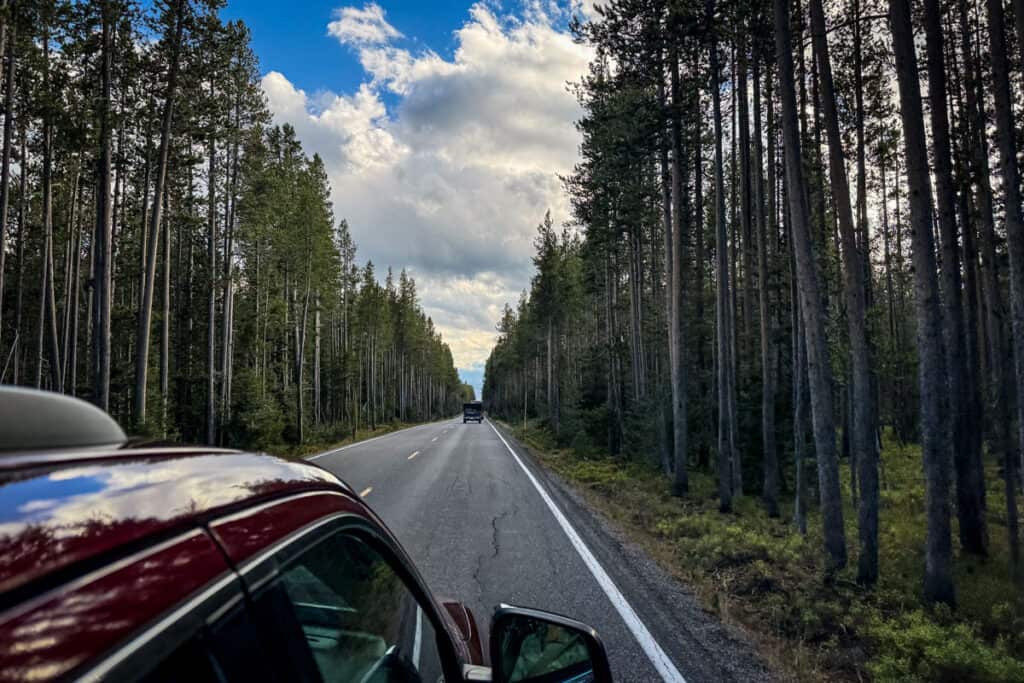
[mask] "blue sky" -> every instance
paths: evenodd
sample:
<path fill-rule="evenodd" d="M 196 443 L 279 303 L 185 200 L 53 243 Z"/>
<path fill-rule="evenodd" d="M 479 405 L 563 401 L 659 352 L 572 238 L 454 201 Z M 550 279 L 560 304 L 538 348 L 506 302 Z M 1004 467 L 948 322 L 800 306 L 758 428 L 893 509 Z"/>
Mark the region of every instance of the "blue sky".
<path fill-rule="evenodd" d="M 380 273 L 407 268 L 415 279 L 421 304 L 449 344 L 460 373 L 480 394 L 484 363 L 496 337 L 495 325 L 506 301 L 514 305 L 532 277 L 532 240 L 547 210 L 558 224 L 569 219 L 569 207 L 558 176 L 568 174 L 578 159 L 579 136 L 573 124 L 581 112 L 566 84 L 579 79 L 593 55 L 589 48 L 575 44 L 565 30 L 570 15 L 586 11 L 592 0 L 487 0 L 476 2 L 389 0 L 310 1 L 230 0 L 223 16 L 243 19 L 251 29 L 261 71 L 262 86 L 275 121 L 294 125 L 307 153 L 320 153 L 328 172 L 336 217 L 348 219 L 361 261 L 372 260 Z"/>
<path fill-rule="evenodd" d="M 347 92 L 357 90 L 365 75 L 356 55 L 328 33 L 326 26 L 339 8 L 350 4 L 336 0 L 230 0 L 222 15 L 228 19 L 241 19 L 252 29 L 253 46 L 259 57 L 262 71 L 278 71 L 286 74 L 296 86 L 310 92 L 325 90 Z M 398 43 L 410 49 L 427 48 L 449 59 L 456 46 L 454 31 L 464 23 L 472 2 L 445 0 L 402 0 L 391 2 L 380 3 L 386 9 L 388 22 L 405 35 Z"/>

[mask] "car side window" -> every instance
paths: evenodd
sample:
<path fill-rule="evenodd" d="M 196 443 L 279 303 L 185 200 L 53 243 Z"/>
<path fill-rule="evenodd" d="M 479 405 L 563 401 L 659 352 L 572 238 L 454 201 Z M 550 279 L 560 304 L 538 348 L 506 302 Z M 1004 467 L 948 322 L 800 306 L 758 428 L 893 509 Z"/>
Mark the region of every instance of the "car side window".
<path fill-rule="evenodd" d="M 320 541 L 284 563 L 273 580 L 256 594 L 254 603 L 262 621 L 275 631 L 281 652 L 296 678 L 334 683 L 377 683 L 436 682 L 442 679 L 442 665 L 432 624 L 413 594 L 379 551 L 361 539 L 344 533 L 337 533 Z"/>
<path fill-rule="evenodd" d="M 274 680 L 260 643 L 257 629 L 244 605 L 240 604 L 212 625 L 204 625 L 160 661 L 153 670 L 141 679 L 144 683 L 176 683 L 182 681 L 190 683 L 249 683 Z"/>

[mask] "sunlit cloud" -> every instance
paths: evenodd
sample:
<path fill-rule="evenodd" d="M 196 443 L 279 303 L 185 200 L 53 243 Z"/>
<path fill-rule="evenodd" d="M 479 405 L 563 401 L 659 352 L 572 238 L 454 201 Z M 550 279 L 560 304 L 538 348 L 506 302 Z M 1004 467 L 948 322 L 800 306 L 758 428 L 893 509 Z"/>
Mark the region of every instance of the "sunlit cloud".
<path fill-rule="evenodd" d="M 352 51 L 367 76 L 355 93 L 308 93 L 295 87 L 286 74 L 272 72 L 263 77 L 263 88 L 277 122 L 294 124 L 306 149 L 324 157 L 332 186 L 336 214 L 349 220 L 362 260 L 373 260 L 379 270 L 408 268 L 416 279 L 422 304 L 452 348 L 457 367 L 479 370 L 491 347 L 503 303 L 514 303 L 529 284 L 533 236 L 547 209 L 557 224 L 569 219 L 569 208 L 558 175 L 570 173 L 578 158 L 579 135 L 574 124 L 582 112 L 566 85 L 581 78 L 592 56 L 590 48 L 576 44 L 564 28 L 568 15 L 592 10 L 591 3 L 523 2 L 517 15 L 502 14 L 487 2 L 472 6 L 463 25 L 453 32 L 455 48 L 449 59 L 426 49 L 406 50 L 402 31 L 388 23 L 385 10 L 377 4 L 339 8 L 327 31 Z"/>
<path fill-rule="evenodd" d="M 401 33 L 386 21 L 384 11 L 377 3 L 370 3 L 361 8 L 345 7 L 335 11 L 336 18 L 327 25 L 329 35 L 336 37 L 342 44 L 363 45 L 384 43 L 390 40 L 402 37 Z"/>

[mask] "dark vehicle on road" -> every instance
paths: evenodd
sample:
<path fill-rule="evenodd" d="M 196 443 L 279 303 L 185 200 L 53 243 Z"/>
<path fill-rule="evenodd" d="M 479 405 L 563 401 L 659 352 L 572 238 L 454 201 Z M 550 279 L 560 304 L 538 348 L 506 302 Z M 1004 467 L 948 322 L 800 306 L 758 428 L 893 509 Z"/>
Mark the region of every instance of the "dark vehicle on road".
<path fill-rule="evenodd" d="M 332 474 L 312 464 L 225 449 L 134 445 L 106 414 L 87 403 L 61 395 L 0 386 L 0 682 L 53 680 L 178 681 L 330 681 L 378 683 L 458 681 L 611 681 L 606 654 L 593 628 L 554 614 L 501 605 L 492 618 L 488 667 L 474 615 L 460 603 L 436 599 L 394 536 L 358 495 Z"/>
<path fill-rule="evenodd" d="M 481 401 L 472 401 L 463 404 L 463 423 L 474 421 L 478 423 L 482 423 L 483 417 L 483 407 Z"/>

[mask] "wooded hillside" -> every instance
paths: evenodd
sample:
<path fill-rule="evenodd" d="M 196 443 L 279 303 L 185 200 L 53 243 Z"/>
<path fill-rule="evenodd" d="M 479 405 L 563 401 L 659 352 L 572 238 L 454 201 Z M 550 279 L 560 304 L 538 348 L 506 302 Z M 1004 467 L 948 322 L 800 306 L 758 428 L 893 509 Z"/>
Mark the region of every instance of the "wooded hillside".
<path fill-rule="evenodd" d="M 94 401 L 134 433 L 212 444 L 255 446 L 304 441 L 311 430 L 325 440 L 384 422 L 426 420 L 455 412 L 464 395 L 449 349 L 417 303 L 415 282 L 404 270 L 396 279 L 389 268 L 382 286 L 372 263 L 360 267 L 346 221 L 334 218 L 323 161 L 305 153 L 291 126 L 271 126 L 246 26 L 219 18 L 219 0 L 130 1 L 3 0 L 0 10 L 3 128 L 0 174 L 0 381 L 60 391 Z"/>
<path fill-rule="evenodd" d="M 490 410 L 518 422 L 541 416 L 560 442 L 586 457 L 602 453 L 659 464 L 677 496 L 687 497 L 691 472 L 717 472 L 719 510 L 735 512 L 738 498 L 757 496 L 768 516 L 791 515 L 794 527 L 805 532 L 809 508 L 820 513 L 823 568 L 831 576 L 855 561 L 857 581 L 871 587 L 879 579 L 879 525 L 888 521 L 879 486 L 892 490 L 878 464 L 883 437 L 920 447 L 927 532 L 922 553 L 924 601 L 955 605 L 954 557 L 986 557 L 996 535 L 1020 586 L 1018 510 L 1024 442 L 1024 228 L 1021 213 L 1019 159 L 1024 3 L 1007 16 L 1002 1 L 787 0 L 611 0 L 573 31 L 597 52 L 589 72 L 575 87 L 581 106 L 582 160 L 565 182 L 574 218 L 563 230 L 544 220 L 536 240 L 536 276 L 516 307 L 506 307 L 486 370 L 484 398 Z M 1003 483 L 986 489 L 984 471 L 997 466 Z M 844 521 L 844 501 L 852 501 L 856 525 Z"/>

